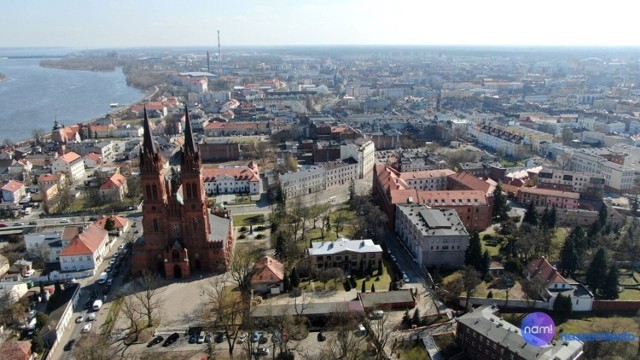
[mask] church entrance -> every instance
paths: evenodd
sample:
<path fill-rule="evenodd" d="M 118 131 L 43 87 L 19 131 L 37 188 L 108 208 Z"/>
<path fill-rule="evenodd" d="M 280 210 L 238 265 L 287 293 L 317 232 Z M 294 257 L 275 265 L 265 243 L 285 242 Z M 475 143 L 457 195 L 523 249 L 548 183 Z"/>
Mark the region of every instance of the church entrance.
<path fill-rule="evenodd" d="M 181 267 L 177 264 L 175 265 L 174 266 L 174 278 L 182 278 L 182 272 Z"/>

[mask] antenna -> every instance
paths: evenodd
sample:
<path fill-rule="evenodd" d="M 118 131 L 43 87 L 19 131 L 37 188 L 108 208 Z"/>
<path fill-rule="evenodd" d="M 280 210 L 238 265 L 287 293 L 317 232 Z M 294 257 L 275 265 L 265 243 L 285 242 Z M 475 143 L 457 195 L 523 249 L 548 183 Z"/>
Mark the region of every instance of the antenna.
<path fill-rule="evenodd" d="M 208 50 L 207 52 L 207 72 L 211 73 L 210 62 L 210 54 Z"/>

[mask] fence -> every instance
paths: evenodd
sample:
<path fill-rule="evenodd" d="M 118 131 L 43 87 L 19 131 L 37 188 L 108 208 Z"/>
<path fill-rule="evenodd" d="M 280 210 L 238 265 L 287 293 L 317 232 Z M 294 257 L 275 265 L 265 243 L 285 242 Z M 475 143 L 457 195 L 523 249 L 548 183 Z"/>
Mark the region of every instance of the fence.
<path fill-rule="evenodd" d="M 552 310 L 552 302 L 546 302 L 538 300 L 534 304 L 533 300 L 530 301 L 514 299 L 509 299 L 508 304 L 506 299 L 486 298 L 474 298 L 469 298 L 469 303 L 473 305 L 495 305 L 501 307 L 506 307 L 510 308 L 521 309 L 531 309 L 548 310 Z M 464 307 L 466 299 L 467 298 L 461 297 L 459 301 L 460 301 L 460 305 Z"/>
<path fill-rule="evenodd" d="M 640 301 L 635 301 L 631 300 L 627 301 L 623 300 L 594 300 L 592 307 L 592 311 L 623 312 L 636 312 L 640 310 Z"/>

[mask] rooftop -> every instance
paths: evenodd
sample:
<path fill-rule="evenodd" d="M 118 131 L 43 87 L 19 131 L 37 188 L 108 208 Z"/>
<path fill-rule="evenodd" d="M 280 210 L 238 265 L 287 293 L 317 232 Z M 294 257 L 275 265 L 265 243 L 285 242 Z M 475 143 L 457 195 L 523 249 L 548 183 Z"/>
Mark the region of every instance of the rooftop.
<path fill-rule="evenodd" d="M 374 244 L 372 240 L 368 239 L 366 240 L 350 240 L 345 238 L 341 238 L 334 241 L 313 242 L 312 247 L 308 249 L 309 255 L 313 256 L 324 255 L 330 255 L 340 253 L 345 251 L 359 253 L 375 253 L 382 252 L 381 246 Z"/>

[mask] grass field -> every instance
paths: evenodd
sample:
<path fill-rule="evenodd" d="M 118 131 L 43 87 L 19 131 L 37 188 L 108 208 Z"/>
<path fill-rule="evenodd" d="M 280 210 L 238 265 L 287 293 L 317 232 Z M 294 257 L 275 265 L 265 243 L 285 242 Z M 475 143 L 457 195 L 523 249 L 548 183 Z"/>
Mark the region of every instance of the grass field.
<path fill-rule="evenodd" d="M 609 317 L 601 317 L 586 316 L 582 317 L 574 317 L 567 320 L 559 320 L 554 318 L 556 325 L 556 337 L 559 338 L 560 333 L 578 333 L 601 332 L 637 332 L 638 326 L 637 321 L 632 317 L 613 316 Z"/>
<path fill-rule="evenodd" d="M 301 290 L 309 292 L 316 291 L 331 290 L 344 291 L 344 287 L 342 282 L 337 281 L 335 287 L 333 279 L 325 283 L 317 280 L 313 280 L 313 286 L 307 281 L 302 281 L 300 285 Z M 375 284 L 376 291 L 387 291 L 391 282 L 391 277 L 388 269 L 388 265 L 383 261 L 384 272 L 380 277 L 378 281 L 374 280 L 377 278 L 377 271 L 374 270 L 374 276 L 370 278 L 366 285 L 366 291 L 370 292 L 372 284 Z M 356 279 L 357 285 L 355 289 L 359 292 L 362 287 L 362 283 L 366 278 Z"/>
<path fill-rule="evenodd" d="M 233 222 L 234 226 L 239 226 L 260 225 L 265 224 L 266 220 L 266 216 L 259 214 L 243 214 L 239 215 L 233 215 Z"/>

